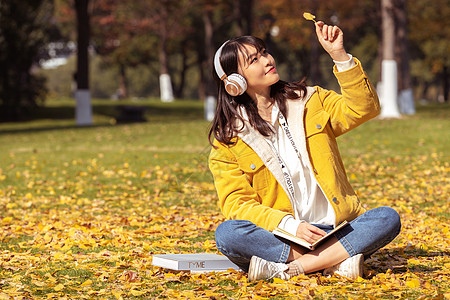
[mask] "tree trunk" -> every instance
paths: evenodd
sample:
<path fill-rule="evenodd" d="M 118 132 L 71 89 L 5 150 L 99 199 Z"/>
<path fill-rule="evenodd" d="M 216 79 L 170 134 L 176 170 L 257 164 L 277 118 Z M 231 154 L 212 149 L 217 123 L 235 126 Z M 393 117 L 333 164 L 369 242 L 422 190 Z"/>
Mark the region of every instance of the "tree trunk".
<path fill-rule="evenodd" d="M 382 30 L 383 52 L 383 60 L 395 60 L 395 30 L 394 11 L 393 0 L 381 0 L 382 18 Z"/>
<path fill-rule="evenodd" d="M 123 99 L 128 97 L 128 84 L 126 74 L 125 64 L 120 64 L 119 69 L 119 98 L 122 99 Z"/>
<path fill-rule="evenodd" d="M 187 54 L 187 50 L 186 41 L 183 41 L 181 47 L 182 63 L 182 67 L 180 73 L 180 81 L 178 85 L 179 86 L 175 88 L 175 94 L 177 98 L 183 98 L 183 93 L 185 82 L 186 73 L 188 68 L 187 59 L 188 59 Z"/>
<path fill-rule="evenodd" d="M 234 0 L 233 5 L 233 13 L 234 17 L 236 20 L 235 22 L 237 27 L 236 30 L 236 35 L 239 36 L 244 35 L 243 23 L 242 21 L 241 0 Z"/>
<path fill-rule="evenodd" d="M 202 100 L 206 99 L 206 87 L 205 70 L 207 62 L 202 53 L 202 49 L 197 49 L 198 55 L 198 61 L 199 77 L 199 82 L 197 90 L 199 99 L 203 99 Z"/>
<path fill-rule="evenodd" d="M 397 105 L 398 84 L 397 83 L 397 64 L 395 60 L 395 29 L 393 0 L 381 0 L 382 20 L 382 36 L 383 50 L 382 73 L 381 93 L 380 97 L 381 103 L 381 111 L 380 118 L 396 118 L 400 117 Z"/>
<path fill-rule="evenodd" d="M 428 98 L 428 92 L 430 87 L 430 83 L 425 80 L 423 82 L 423 88 L 421 92 L 421 99 L 420 97 L 419 101 L 424 102 L 429 102 L 430 100 Z"/>
<path fill-rule="evenodd" d="M 253 0 L 248 0 L 246 1 L 240 1 L 240 2 L 242 6 L 243 15 L 246 21 L 246 25 L 244 29 L 244 34 L 247 35 L 251 35 L 253 31 L 252 25 L 253 23 Z"/>
<path fill-rule="evenodd" d="M 400 91 L 398 100 L 401 113 L 411 115 L 415 113 L 415 107 L 413 93 L 412 89 L 410 67 L 409 60 L 410 62 L 407 32 L 407 19 L 406 0 L 396 0 L 395 4 L 396 8 L 395 13 L 397 23 L 396 38 L 397 43 L 396 52 L 397 63 L 399 67 L 399 89 Z"/>
<path fill-rule="evenodd" d="M 76 109 L 75 116 L 77 125 L 88 125 L 92 124 L 92 115 L 91 98 L 89 88 L 89 60 L 88 49 L 90 37 L 90 29 L 88 9 L 88 4 L 89 0 L 75 0 L 76 13 L 77 19 L 77 72 L 76 76 L 77 80 L 77 89 L 75 93 L 76 105 Z"/>
<path fill-rule="evenodd" d="M 240 36 L 241 35 L 250 35 L 252 34 L 253 12 L 253 0 L 248 0 L 244 1 L 238 0 L 234 0 L 233 12 L 235 17 L 237 26 L 236 35 Z"/>
<path fill-rule="evenodd" d="M 167 5 L 169 4 L 165 0 L 163 5 L 162 3 L 161 19 L 160 30 L 160 46 L 159 50 L 160 70 L 160 79 L 159 77 L 160 85 L 161 101 L 166 102 L 172 102 L 174 99 L 173 92 L 169 70 L 168 64 L 167 45 L 168 35 L 167 20 L 169 16 Z"/>
<path fill-rule="evenodd" d="M 447 102 L 449 101 L 449 77 L 448 70 L 447 66 L 444 66 L 443 71 L 442 77 L 443 83 L 443 91 L 444 101 Z"/>
<path fill-rule="evenodd" d="M 211 121 L 214 117 L 215 106 L 217 101 L 216 97 L 215 86 L 213 79 L 212 80 L 213 68 L 212 63 L 215 52 L 213 40 L 213 32 L 214 34 L 212 19 L 212 14 L 213 6 L 207 4 L 204 9 L 203 14 L 203 18 L 205 30 L 205 45 L 206 61 L 205 68 L 206 72 L 205 81 L 206 86 L 205 113 L 205 120 Z"/>

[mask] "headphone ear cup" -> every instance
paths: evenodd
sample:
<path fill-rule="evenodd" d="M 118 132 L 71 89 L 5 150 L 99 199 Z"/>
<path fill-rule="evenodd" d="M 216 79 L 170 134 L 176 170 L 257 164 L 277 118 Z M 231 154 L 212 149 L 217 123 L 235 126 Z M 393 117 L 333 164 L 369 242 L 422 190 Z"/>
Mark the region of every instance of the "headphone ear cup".
<path fill-rule="evenodd" d="M 229 81 L 226 79 L 224 79 L 224 83 L 226 92 L 230 95 L 233 96 L 238 96 L 239 90 L 238 86 L 234 83 Z"/>
<path fill-rule="evenodd" d="M 242 75 L 235 73 L 234 73 L 230 75 L 224 80 L 225 86 L 225 88 L 228 94 L 232 96 L 237 96 L 241 95 L 246 91 L 247 87 L 247 83 L 245 79 Z"/>

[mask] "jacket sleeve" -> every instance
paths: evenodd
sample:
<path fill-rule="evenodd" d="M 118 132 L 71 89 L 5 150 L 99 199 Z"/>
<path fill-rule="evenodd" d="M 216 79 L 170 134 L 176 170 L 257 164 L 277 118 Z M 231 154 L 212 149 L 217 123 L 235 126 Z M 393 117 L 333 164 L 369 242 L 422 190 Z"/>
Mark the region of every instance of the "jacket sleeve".
<path fill-rule="evenodd" d="M 378 115 L 380 111 L 380 106 L 378 97 L 374 87 L 372 85 L 362 67 L 360 61 L 355 58 L 356 66 L 343 72 L 338 72 L 335 65 L 333 71 L 338 81 L 341 88 L 341 94 L 316 87 L 320 99 L 321 99 L 324 110 L 330 114 L 330 118 L 331 126 L 336 136 L 342 135 L 372 118 Z"/>
<path fill-rule="evenodd" d="M 216 143 L 216 148 L 212 148 L 209 160 L 209 166 L 214 178 L 214 182 L 217 192 L 219 200 L 219 205 L 222 212 L 227 219 L 239 219 L 251 221 L 256 225 L 270 231 L 274 229 L 288 213 L 262 204 L 261 198 L 253 187 L 244 171 L 240 167 L 235 155 L 230 150 L 227 146 Z"/>

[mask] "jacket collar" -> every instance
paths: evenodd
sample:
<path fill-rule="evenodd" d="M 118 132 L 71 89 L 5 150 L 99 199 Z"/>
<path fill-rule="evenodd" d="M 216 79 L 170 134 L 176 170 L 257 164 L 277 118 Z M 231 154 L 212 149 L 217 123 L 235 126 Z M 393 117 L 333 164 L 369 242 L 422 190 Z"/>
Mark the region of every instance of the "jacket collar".
<path fill-rule="evenodd" d="M 260 158 L 268 169 L 274 176 L 283 188 L 288 196 L 290 197 L 281 167 L 276 154 L 263 136 L 249 124 L 247 115 L 244 109 L 239 110 L 244 121 L 244 124 L 239 120 L 235 128 L 239 128 L 243 125 L 243 129 L 238 133 L 238 137 L 242 139 L 249 147 L 251 147 Z M 307 87 L 307 91 L 305 96 L 294 100 L 287 100 L 287 107 L 288 113 L 287 120 L 295 141 L 298 142 L 297 147 L 299 148 L 303 162 L 309 165 L 309 158 L 306 146 L 306 139 L 303 119 L 305 106 L 315 91 L 315 88 L 311 87 Z"/>

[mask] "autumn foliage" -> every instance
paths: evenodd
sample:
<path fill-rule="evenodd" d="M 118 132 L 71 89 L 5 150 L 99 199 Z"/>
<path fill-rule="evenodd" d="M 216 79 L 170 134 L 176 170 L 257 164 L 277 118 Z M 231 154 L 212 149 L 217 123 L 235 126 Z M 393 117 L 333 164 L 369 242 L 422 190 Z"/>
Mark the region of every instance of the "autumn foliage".
<path fill-rule="evenodd" d="M 278 280 L 249 283 L 245 273 L 234 271 L 204 274 L 176 273 L 152 266 L 152 255 L 162 253 L 201 252 L 217 252 L 214 240 L 214 229 L 224 220 L 216 204 L 217 199 L 207 167 L 208 144 L 206 134 L 208 124 L 199 118 L 180 120 L 179 116 L 170 115 L 170 110 L 164 111 L 164 118 L 149 114 L 149 123 L 72 129 L 39 129 L 28 131 L 3 125 L 0 130 L 0 299 L 270 299 L 335 299 L 448 299 L 450 270 L 449 181 L 449 110 L 447 106 L 435 111 L 419 111 L 418 115 L 400 120 L 373 120 L 343 137 L 339 141 L 349 177 L 366 208 L 384 205 L 392 206 L 400 212 L 403 224 L 402 232 L 391 244 L 377 252 L 365 263 L 367 271 L 364 277 L 353 281 L 335 276 L 325 277 L 318 273 L 294 278 L 286 282 Z"/>

